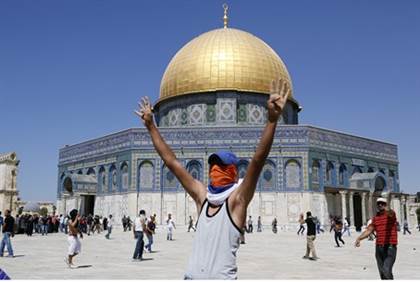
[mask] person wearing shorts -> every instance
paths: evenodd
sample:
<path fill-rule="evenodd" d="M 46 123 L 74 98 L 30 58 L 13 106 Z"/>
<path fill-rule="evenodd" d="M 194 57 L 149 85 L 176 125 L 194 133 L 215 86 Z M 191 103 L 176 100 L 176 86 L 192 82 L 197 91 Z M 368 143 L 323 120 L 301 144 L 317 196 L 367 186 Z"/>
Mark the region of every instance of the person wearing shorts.
<path fill-rule="evenodd" d="M 77 210 L 73 209 L 70 213 L 70 219 L 68 222 L 69 231 L 68 236 L 68 245 L 69 243 L 68 252 L 68 257 L 65 258 L 65 261 L 69 267 L 70 267 L 74 266 L 73 262 L 73 258 L 81 252 L 81 243 L 78 237 L 79 232 L 80 234 L 80 238 L 83 238 L 83 234 L 79 231 L 79 225 L 80 217 Z"/>

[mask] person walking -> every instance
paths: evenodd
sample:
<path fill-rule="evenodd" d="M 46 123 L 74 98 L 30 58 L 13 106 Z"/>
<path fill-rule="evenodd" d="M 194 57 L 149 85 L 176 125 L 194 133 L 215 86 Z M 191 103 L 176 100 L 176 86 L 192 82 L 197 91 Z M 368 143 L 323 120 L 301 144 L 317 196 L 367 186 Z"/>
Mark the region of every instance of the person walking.
<path fill-rule="evenodd" d="M 92 234 L 96 233 L 95 232 L 96 230 L 99 235 L 101 232 L 101 226 L 100 219 L 98 215 L 95 215 L 94 220 L 94 228 Z"/>
<path fill-rule="evenodd" d="M 340 220 L 335 220 L 334 223 L 334 238 L 336 243 L 336 247 L 341 247 L 339 243 L 339 241 L 344 245 L 345 243 L 343 239 L 342 238 L 342 233 L 343 225 Z"/>
<path fill-rule="evenodd" d="M 2 215 L 2 213 L 0 210 L 0 235 L 2 232 L 2 227 L 4 223 L 4 219 Z"/>
<path fill-rule="evenodd" d="M 146 224 L 146 228 L 145 233 L 148 240 L 148 244 L 146 244 L 145 249 L 147 249 L 149 252 L 150 253 L 152 252 L 153 236 L 154 235 L 156 226 L 154 217 L 152 216 L 150 216 L 150 217 Z"/>
<path fill-rule="evenodd" d="M 344 229 L 342 233 L 345 234 L 347 231 L 348 236 L 351 236 L 350 231 L 350 221 L 348 217 L 347 217 L 345 218 L 344 219 Z"/>
<path fill-rule="evenodd" d="M 41 232 L 42 236 L 47 235 L 48 235 L 48 218 L 45 214 L 41 219 L 41 224 L 42 224 L 41 228 Z"/>
<path fill-rule="evenodd" d="M 87 217 L 87 235 L 90 236 L 91 231 L 93 234 L 94 222 L 92 214 L 89 214 Z"/>
<path fill-rule="evenodd" d="M 112 215 L 113 214 L 109 215 L 109 219 L 107 225 L 107 234 L 105 235 L 106 239 L 110 239 L 110 237 L 114 223 L 114 219 Z"/>
<path fill-rule="evenodd" d="M 108 226 L 108 221 L 107 217 L 104 217 L 102 222 L 103 228 L 103 230 L 107 230 Z"/>
<path fill-rule="evenodd" d="M 275 235 L 277 232 L 277 220 L 275 217 L 272 222 L 272 231 Z"/>
<path fill-rule="evenodd" d="M 393 279 L 392 269 L 396 259 L 397 251 L 398 238 L 396 222 L 397 222 L 396 215 L 394 211 L 390 209 L 387 209 L 387 200 L 384 198 L 377 198 L 377 215 L 372 219 L 372 223 L 368 225 L 367 229 L 356 239 L 355 244 L 356 248 L 360 246 L 360 242 L 369 236 L 372 232 L 376 232 L 376 245 L 375 256 L 381 280 L 388 279 Z"/>
<path fill-rule="evenodd" d="M 80 215 L 78 214 L 78 210 L 74 209 L 70 211 L 69 216 L 70 218 L 68 222 L 69 233 L 68 234 L 68 255 L 65 259 L 66 264 L 70 267 L 74 266 L 73 262 L 73 258 L 81 252 L 81 243 L 78 237 L 78 234 L 80 234 L 80 238 L 83 239 L 83 235 L 80 229 L 79 230 L 80 220 Z"/>
<path fill-rule="evenodd" d="M 68 234 L 68 226 L 69 216 L 67 216 L 69 215 L 65 216 L 64 221 L 64 233 L 67 234 Z"/>
<path fill-rule="evenodd" d="M 3 237 L 0 246 L 0 257 L 4 257 L 4 248 L 7 247 L 8 257 L 14 257 L 14 254 L 11 241 L 11 238 L 14 237 L 14 230 L 15 220 L 11 215 L 10 209 L 5 211 L 5 216 L 2 228 Z"/>
<path fill-rule="evenodd" d="M 194 226 L 194 224 L 192 216 L 189 216 L 189 221 L 188 228 L 187 232 L 190 232 L 190 229 L 193 229 L 195 233 L 196 229 Z"/>
<path fill-rule="evenodd" d="M 129 215 L 127 218 L 127 227 L 129 231 L 131 231 L 132 225 L 132 221 Z"/>
<path fill-rule="evenodd" d="M 143 258 L 144 240 L 143 242 L 144 232 L 146 228 L 145 223 L 146 225 L 146 214 L 144 210 L 140 210 L 139 212 L 139 216 L 135 218 L 133 226 L 133 230 L 134 238 L 136 241 L 135 250 L 133 256 L 133 260 L 140 260 L 140 262 Z"/>
<path fill-rule="evenodd" d="M 306 214 L 306 218 L 307 219 L 303 220 L 303 216 L 300 220 L 300 224 L 306 223 L 307 227 L 307 243 L 306 254 L 302 257 L 305 259 L 316 260 L 320 259 L 317 257 L 315 249 L 314 242 L 316 238 L 316 228 L 312 215 L 310 211 L 309 210 Z M 312 252 L 312 258 L 310 255 Z"/>
<path fill-rule="evenodd" d="M 320 234 L 321 232 L 324 233 L 324 229 L 322 228 L 321 223 L 317 217 L 314 217 L 314 221 L 316 225 L 316 230 L 317 234 Z"/>
<path fill-rule="evenodd" d="M 253 231 L 253 221 L 251 216 L 249 216 L 247 224 L 248 228 L 248 233 L 252 233 Z"/>
<path fill-rule="evenodd" d="M 123 231 L 126 232 L 127 230 L 127 219 L 125 215 L 124 215 L 122 219 L 122 221 Z"/>
<path fill-rule="evenodd" d="M 300 225 L 299 229 L 297 233 L 297 235 L 303 235 L 305 230 L 304 224 L 301 222 L 304 222 L 304 217 L 303 213 L 301 213 L 298 222 L 299 220 Z"/>
<path fill-rule="evenodd" d="M 405 233 L 408 232 L 411 236 L 411 233 L 409 229 L 408 221 L 405 219 L 403 225 L 403 235 L 407 234 Z"/>
<path fill-rule="evenodd" d="M 167 228 L 167 240 L 173 241 L 173 230 L 176 229 L 175 224 L 172 218 L 171 213 L 168 214 L 168 219 L 166 220 Z"/>
<path fill-rule="evenodd" d="M 258 216 L 257 225 L 257 232 L 262 232 L 262 227 L 261 216 Z"/>
<path fill-rule="evenodd" d="M 330 215 L 330 232 L 329 230 L 330 234 L 334 229 L 335 225 L 335 217 Z"/>
<path fill-rule="evenodd" d="M 197 231 L 193 242 L 192 251 L 184 278 L 189 279 L 237 279 L 236 253 L 239 247 L 239 238 L 246 220 L 247 208 L 254 195 L 259 177 L 271 148 L 277 124 L 292 90 L 286 81 L 280 80 L 272 83 L 270 90 L 271 94 L 267 102 L 267 122 L 263 130 L 260 140 L 253 157 L 249 163 L 244 179 L 240 180 L 237 167 L 239 160 L 232 152 L 221 150 L 210 155 L 208 159 L 209 167 L 209 183 L 207 187 L 189 173 L 177 159 L 174 153 L 161 136 L 158 129 L 153 120 L 153 109 L 148 98 L 143 98 L 140 104 L 140 110 L 135 112 L 142 120 L 150 136 L 154 146 L 167 168 L 175 175 L 182 186 L 195 202 L 199 216 L 197 226 Z"/>

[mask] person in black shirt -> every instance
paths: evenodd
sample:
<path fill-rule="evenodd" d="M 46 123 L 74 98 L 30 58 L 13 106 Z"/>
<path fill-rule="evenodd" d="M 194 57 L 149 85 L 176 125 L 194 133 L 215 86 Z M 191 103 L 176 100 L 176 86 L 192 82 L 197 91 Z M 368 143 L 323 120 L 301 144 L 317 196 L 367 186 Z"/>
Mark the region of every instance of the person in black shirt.
<path fill-rule="evenodd" d="M 14 256 L 12 247 L 11 240 L 10 238 L 14 236 L 14 228 L 15 220 L 11 215 L 10 209 L 5 211 L 5 216 L 3 228 L 3 238 L 1 242 L 0 249 L 0 257 L 3 257 L 4 251 L 5 246 L 7 246 L 8 255 L 9 257 L 13 257 Z"/>
<path fill-rule="evenodd" d="M 316 226 L 310 211 L 309 210 L 306 214 L 306 218 L 304 221 L 303 216 L 304 215 L 301 215 L 300 220 L 300 224 L 306 223 L 307 227 L 307 243 L 306 254 L 302 257 L 305 259 L 315 260 L 319 259 L 316 254 L 315 248 L 314 245 L 314 241 L 316 237 Z M 312 257 L 310 257 L 310 253 L 312 253 Z"/>

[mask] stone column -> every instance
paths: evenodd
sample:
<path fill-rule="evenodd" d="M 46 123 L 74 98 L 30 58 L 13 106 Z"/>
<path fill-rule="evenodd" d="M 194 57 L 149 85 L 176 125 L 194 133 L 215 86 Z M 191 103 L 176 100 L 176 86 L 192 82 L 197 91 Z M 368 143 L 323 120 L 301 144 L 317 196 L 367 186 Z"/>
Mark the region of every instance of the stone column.
<path fill-rule="evenodd" d="M 349 210 L 350 216 L 349 214 L 350 222 L 350 226 L 355 225 L 354 217 L 354 213 L 353 198 L 354 192 L 350 191 L 349 192 Z"/>
<path fill-rule="evenodd" d="M 362 198 L 362 205 L 361 203 L 362 209 L 362 224 L 365 225 L 367 221 L 366 216 L 366 200 L 367 192 L 363 192 L 362 195 L 361 200 Z M 369 202 L 370 204 L 371 206 L 371 201 Z"/>
<path fill-rule="evenodd" d="M 371 192 L 369 193 L 368 194 L 368 212 L 367 214 L 369 219 L 371 219 L 373 216 L 373 193 Z"/>
<path fill-rule="evenodd" d="M 388 202 L 391 202 L 390 208 L 394 210 L 396 214 L 397 218 L 397 219 L 401 225 L 403 222 L 403 218 L 402 207 L 401 203 L 402 199 L 400 199 L 398 195 L 394 194 L 390 197 L 392 199 Z"/>
<path fill-rule="evenodd" d="M 342 220 L 344 223 L 344 220 L 346 216 L 346 197 L 347 191 L 340 191 L 341 199 L 342 215 Z"/>

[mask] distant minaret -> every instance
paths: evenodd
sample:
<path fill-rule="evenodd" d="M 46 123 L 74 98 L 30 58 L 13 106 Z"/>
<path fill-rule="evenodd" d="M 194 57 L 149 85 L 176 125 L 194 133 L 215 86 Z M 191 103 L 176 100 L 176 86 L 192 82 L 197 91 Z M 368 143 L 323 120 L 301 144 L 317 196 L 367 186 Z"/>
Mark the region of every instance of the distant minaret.
<path fill-rule="evenodd" d="M 13 153 L 0 154 L 0 211 L 3 211 L 7 209 L 11 210 L 14 215 L 16 214 L 18 197 L 17 182 L 17 176 L 19 160 L 17 160 L 16 152 L 11 152 Z"/>

